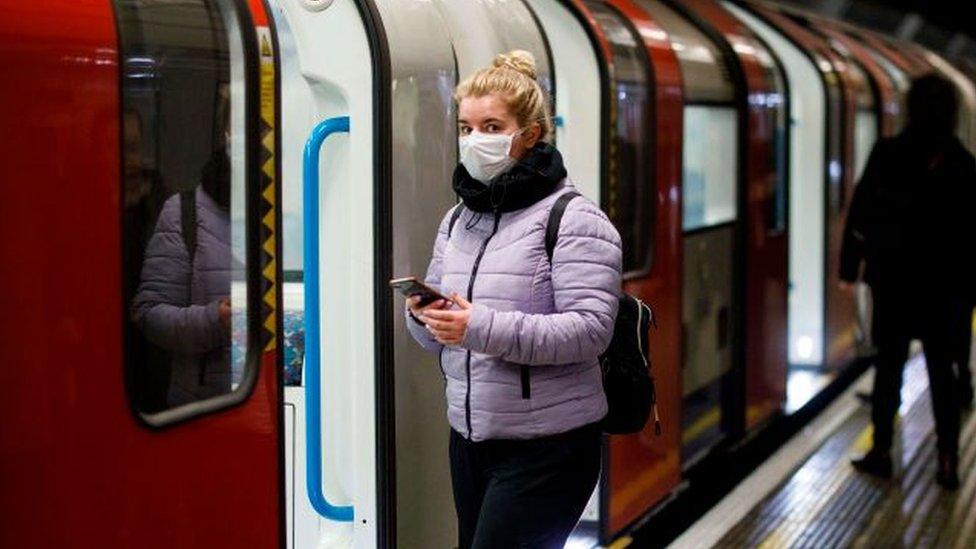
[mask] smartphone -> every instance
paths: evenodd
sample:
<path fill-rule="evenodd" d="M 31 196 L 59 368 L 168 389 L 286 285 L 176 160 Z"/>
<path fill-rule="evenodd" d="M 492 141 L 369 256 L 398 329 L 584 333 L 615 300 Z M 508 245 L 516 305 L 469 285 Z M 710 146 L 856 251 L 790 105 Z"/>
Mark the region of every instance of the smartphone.
<path fill-rule="evenodd" d="M 402 278 L 394 279 L 389 282 L 391 287 L 397 290 L 406 297 L 421 296 L 418 306 L 423 307 L 440 299 L 450 302 L 451 300 L 412 276 Z"/>

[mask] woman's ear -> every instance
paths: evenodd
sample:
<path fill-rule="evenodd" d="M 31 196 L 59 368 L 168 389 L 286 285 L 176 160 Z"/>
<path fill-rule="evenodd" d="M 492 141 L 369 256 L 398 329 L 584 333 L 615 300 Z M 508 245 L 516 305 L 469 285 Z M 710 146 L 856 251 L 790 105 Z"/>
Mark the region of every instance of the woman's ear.
<path fill-rule="evenodd" d="M 541 140 L 542 136 L 541 124 L 537 122 L 533 122 L 523 134 L 524 138 L 524 144 L 526 149 L 530 149 L 535 146 L 536 143 Z"/>

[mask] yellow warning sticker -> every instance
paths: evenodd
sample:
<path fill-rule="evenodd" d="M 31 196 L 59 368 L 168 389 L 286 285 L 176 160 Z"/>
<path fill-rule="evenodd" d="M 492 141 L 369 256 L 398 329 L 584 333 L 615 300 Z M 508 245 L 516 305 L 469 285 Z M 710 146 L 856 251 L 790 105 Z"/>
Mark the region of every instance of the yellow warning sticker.
<path fill-rule="evenodd" d="M 275 104 L 276 80 L 272 34 L 269 27 L 260 26 L 256 28 L 260 54 L 259 79 L 260 133 L 261 151 L 260 155 L 261 199 L 261 235 L 263 262 L 265 267 L 262 271 L 263 317 L 264 335 L 266 339 L 264 349 L 269 352 L 276 348 L 277 325 L 276 321 L 277 297 L 276 227 L 277 219 L 276 199 L 277 193 L 275 145 Z"/>
<path fill-rule="evenodd" d="M 256 27 L 259 47 L 259 53 L 262 63 L 266 61 L 273 61 L 274 56 L 273 41 L 272 35 L 269 27 L 261 26 Z"/>

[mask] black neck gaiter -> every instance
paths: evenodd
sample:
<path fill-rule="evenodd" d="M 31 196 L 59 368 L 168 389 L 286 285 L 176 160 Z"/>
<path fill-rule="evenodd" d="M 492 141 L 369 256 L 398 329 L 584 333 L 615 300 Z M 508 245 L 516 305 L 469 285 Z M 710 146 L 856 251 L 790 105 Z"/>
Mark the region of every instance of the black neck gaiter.
<path fill-rule="evenodd" d="M 561 155 L 555 147 L 547 143 L 538 143 L 512 168 L 496 177 L 487 185 L 471 177 L 465 167 L 460 163 L 455 170 L 453 180 L 453 188 L 462 200 L 466 208 L 479 213 L 493 212 L 502 213 L 523 209 L 550 195 L 555 188 L 567 175 Z"/>

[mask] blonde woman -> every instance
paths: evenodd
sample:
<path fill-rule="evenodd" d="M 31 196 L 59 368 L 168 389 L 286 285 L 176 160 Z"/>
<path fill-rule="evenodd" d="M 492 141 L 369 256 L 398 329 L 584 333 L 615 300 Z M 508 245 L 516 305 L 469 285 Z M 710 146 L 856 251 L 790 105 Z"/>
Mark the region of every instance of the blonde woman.
<path fill-rule="evenodd" d="M 598 357 L 610 343 L 617 310 L 622 262 L 620 236 L 599 207 L 580 195 L 567 202 L 550 263 L 544 239 L 550 210 L 561 196 L 574 190 L 558 150 L 548 142 L 554 130 L 547 97 L 536 81 L 534 57 L 521 50 L 497 56 L 491 67 L 480 70 L 457 86 L 460 161 L 452 185 L 463 202 L 443 216 L 425 282 L 453 299 L 419 307 L 417 298 L 407 302 L 409 332 L 425 349 L 438 354 L 446 382 L 452 478 L 461 548 L 562 547 L 579 518 L 600 474 L 600 423 L 607 410 Z"/>

